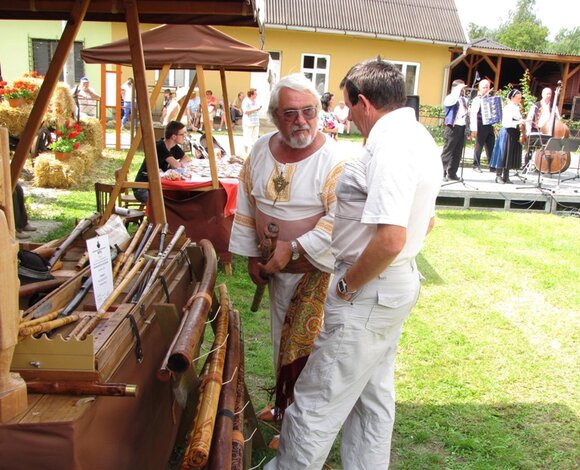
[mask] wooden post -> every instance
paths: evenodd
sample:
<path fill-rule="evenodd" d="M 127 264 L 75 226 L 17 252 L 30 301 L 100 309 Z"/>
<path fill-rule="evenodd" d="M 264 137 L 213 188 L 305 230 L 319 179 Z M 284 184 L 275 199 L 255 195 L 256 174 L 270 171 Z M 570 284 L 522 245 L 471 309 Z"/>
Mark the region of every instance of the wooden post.
<path fill-rule="evenodd" d="M 6 128 L 0 128 L 0 251 L 3 255 L 3 261 L 0 265 L 0 423 L 6 422 L 27 408 L 27 395 L 26 382 L 17 374 L 12 374 L 10 370 L 14 349 L 17 343 L 19 319 L 18 297 L 19 283 L 17 272 L 17 254 L 19 245 L 15 238 L 15 229 L 12 198 L 12 188 L 10 176 L 9 155 L 9 136 Z"/>
<path fill-rule="evenodd" d="M 167 222 L 163 199 L 156 148 L 150 104 L 147 99 L 140 99 L 147 96 L 146 70 L 141 36 L 137 4 L 136 0 L 124 0 L 128 36 L 135 82 L 134 90 L 139 98 L 137 104 L 143 139 L 143 145 L 148 176 L 150 212 L 148 218 L 155 223 L 163 223 Z"/>
<path fill-rule="evenodd" d="M 101 98 L 99 102 L 99 119 L 101 127 L 102 135 L 102 147 L 106 149 L 106 133 L 107 129 L 106 122 L 106 112 L 107 90 L 107 72 L 105 64 L 101 64 L 100 70 L 101 90 Z"/>
<path fill-rule="evenodd" d="M 109 202 L 102 218 L 102 223 L 104 223 L 110 216 L 113 212 L 116 202 L 122 189 L 126 187 L 138 187 L 138 185 L 143 185 L 148 188 L 148 183 L 130 183 L 131 186 L 126 183 L 129 169 L 138 146 L 142 138 L 141 128 L 138 127 L 134 138 L 131 142 L 131 146 L 125 159 L 109 201 Z M 150 96 L 150 108 L 152 107 L 157 99 L 165 79 L 171 67 L 171 64 L 165 64 L 161 71 L 156 85 Z"/>
<path fill-rule="evenodd" d="M 206 136 L 208 155 L 210 166 L 210 170 L 212 182 L 212 189 L 219 189 L 219 184 L 213 141 L 212 128 L 213 130 L 213 122 L 210 122 L 209 114 L 207 104 L 207 100 L 205 94 L 206 89 L 204 73 L 202 65 L 196 65 L 196 75 L 198 80 L 200 92 L 200 105 L 202 110 L 205 134 Z"/>
<path fill-rule="evenodd" d="M 124 107 L 124 104 L 121 100 L 122 92 L 121 94 L 122 80 L 122 69 L 120 64 L 116 64 L 114 69 L 115 77 L 116 96 L 118 97 L 115 107 L 115 123 L 116 121 L 115 132 L 116 136 L 115 143 L 115 150 L 121 150 L 121 133 L 122 129 L 121 120 L 121 107 Z M 133 98 L 131 107 L 130 126 L 130 135 L 133 135 L 133 124 L 135 115 L 134 106 L 133 107 L 135 93 L 133 93 Z"/>
<path fill-rule="evenodd" d="M 223 111 L 226 116 L 226 128 L 228 133 L 228 137 L 230 146 L 230 156 L 232 157 L 236 155 L 234 143 L 233 132 L 229 98 L 228 99 L 227 85 L 225 75 L 225 70 L 222 66 L 220 69 L 220 75 L 223 95 L 224 107 Z"/>

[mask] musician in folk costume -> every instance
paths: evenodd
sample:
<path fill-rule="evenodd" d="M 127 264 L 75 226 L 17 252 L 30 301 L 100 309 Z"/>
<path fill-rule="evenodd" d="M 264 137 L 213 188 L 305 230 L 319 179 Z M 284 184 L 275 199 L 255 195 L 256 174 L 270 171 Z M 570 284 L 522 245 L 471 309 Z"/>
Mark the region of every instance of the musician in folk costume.
<path fill-rule="evenodd" d="M 310 357 L 295 386 L 294 403 L 287 409 L 283 423 L 278 456 L 266 465 L 267 470 L 288 470 L 321 469 L 336 437 L 342 427 L 341 455 L 343 468 L 347 470 L 384 469 L 388 467 L 395 409 L 394 380 L 394 362 L 402 325 L 419 297 L 420 276 L 414 260 L 434 222 L 435 202 L 440 186 L 441 165 L 438 148 L 431 135 L 416 119 L 414 109 L 406 107 L 405 77 L 394 65 L 379 58 L 352 66 L 340 85 L 353 120 L 367 142 L 358 157 L 347 162 L 336 189 L 337 202 L 331 249 L 336 258 L 335 272 L 325 303 L 323 329 L 317 339 Z"/>
<path fill-rule="evenodd" d="M 553 91 L 549 88 L 543 88 L 541 96 L 542 96 L 541 100 L 533 105 L 528 112 L 526 129 L 528 134 L 535 133 L 541 133 L 551 135 L 552 131 L 551 126 L 554 121 L 552 112 L 554 112 L 556 120 L 561 118 L 557 106 L 552 106 Z"/>
<path fill-rule="evenodd" d="M 301 74 L 293 74 L 282 79 L 274 87 L 270 97 L 268 113 L 278 130 L 261 137 L 252 148 L 239 177 L 237 208 L 232 230 L 229 248 L 231 252 L 248 257 L 248 269 L 251 279 L 258 285 L 268 283 L 274 366 L 276 373 L 276 413 L 279 417 L 293 397 L 294 383 L 309 355 L 312 344 L 322 325 L 323 304 L 334 259 L 330 251 L 330 241 L 336 201 L 335 185 L 342 168 L 342 161 L 337 155 L 335 142 L 317 129 L 320 97 L 312 82 Z M 278 224 L 279 232 L 273 256 L 265 265 L 261 263 L 259 245 L 270 222 Z"/>
<path fill-rule="evenodd" d="M 465 142 L 465 131 L 467 123 L 468 113 L 468 109 L 467 102 L 464 96 L 465 82 L 460 79 L 452 81 L 452 87 L 451 91 L 444 100 L 444 112 L 445 116 L 444 121 L 445 126 L 444 133 L 444 144 L 441 156 L 443 167 L 445 181 L 452 180 L 459 180 L 457 173 L 460 163 L 463 149 Z"/>
<path fill-rule="evenodd" d="M 511 184 L 509 177 L 509 169 L 518 169 L 521 165 L 522 153 L 522 146 L 520 142 L 520 125 L 526 121 L 522 118 L 520 105 L 522 100 L 522 92 L 517 89 L 512 89 L 508 94 L 508 101 L 506 105 L 503 109 L 502 123 L 502 127 L 494 148 L 491 165 L 496 168 L 496 183 L 505 184 Z"/>
<path fill-rule="evenodd" d="M 483 98 L 487 97 L 490 92 L 490 82 L 486 79 L 482 79 L 478 85 L 478 94 L 473 100 L 470 107 L 470 116 L 471 136 L 476 139 L 473 156 L 473 169 L 481 173 L 481 162 L 480 162 L 482 150 L 485 149 L 488 162 L 490 162 L 495 142 L 495 136 L 493 124 L 483 124 L 482 115 L 482 106 Z"/>

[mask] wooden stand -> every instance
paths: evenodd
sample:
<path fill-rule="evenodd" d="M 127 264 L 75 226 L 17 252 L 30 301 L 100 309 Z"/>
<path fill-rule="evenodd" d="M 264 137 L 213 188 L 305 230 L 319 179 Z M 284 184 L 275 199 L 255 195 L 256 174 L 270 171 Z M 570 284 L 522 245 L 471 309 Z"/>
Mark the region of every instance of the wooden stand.
<path fill-rule="evenodd" d="M 10 372 L 10 368 L 13 354 L 17 341 L 19 318 L 18 300 L 19 282 L 17 274 L 17 255 L 19 246 L 15 238 L 15 231 L 9 163 L 9 140 L 7 128 L 0 128 L 0 251 L 3 255 L 3 261 L 0 265 L 0 424 L 7 421 L 25 410 L 27 406 L 27 394 L 26 385 L 19 375 Z"/>

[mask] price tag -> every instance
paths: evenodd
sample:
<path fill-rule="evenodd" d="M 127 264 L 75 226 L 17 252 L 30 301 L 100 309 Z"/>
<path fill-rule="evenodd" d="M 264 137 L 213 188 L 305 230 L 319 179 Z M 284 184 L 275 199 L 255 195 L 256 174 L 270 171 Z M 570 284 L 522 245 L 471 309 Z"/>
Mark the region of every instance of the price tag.
<path fill-rule="evenodd" d="M 108 235 L 105 235 L 86 240 L 93 283 L 93 290 L 97 311 L 103 303 L 113 291 L 113 278 L 111 256 Z"/>

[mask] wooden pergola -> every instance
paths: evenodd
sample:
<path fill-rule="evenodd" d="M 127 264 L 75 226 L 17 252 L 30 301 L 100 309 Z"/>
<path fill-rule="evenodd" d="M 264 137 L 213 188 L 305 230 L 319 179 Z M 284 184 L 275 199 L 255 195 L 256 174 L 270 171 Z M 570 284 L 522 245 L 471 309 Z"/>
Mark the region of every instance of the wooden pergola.
<path fill-rule="evenodd" d="M 259 27 L 260 0 L 225 0 L 221 1 L 193 0 L 19 0 L 0 3 L 0 20 L 56 20 L 67 22 L 9 167 L 8 133 L 6 129 L 0 129 L 0 245 L 4 254 L 4 262 L 0 268 L 0 422 L 5 422 L 27 407 L 26 386 L 21 379 L 10 374 L 11 357 L 16 343 L 19 322 L 17 260 L 18 244 L 16 240 L 12 204 L 12 194 L 35 136 L 42 122 L 62 70 L 83 21 L 118 22 L 126 23 L 131 52 L 136 92 L 138 96 L 148 96 L 143 49 L 139 27 L 141 22 L 161 24 L 204 24 Z M 149 189 L 152 202 L 151 220 L 156 223 L 166 223 L 166 218 L 156 156 L 155 139 L 151 109 L 149 100 L 143 99 L 137 103 L 149 181 L 143 185 Z"/>
<path fill-rule="evenodd" d="M 147 96 L 146 70 L 143 49 L 139 27 L 141 22 L 175 24 L 205 24 L 258 27 L 259 0 L 204 1 L 195 0 L 36 0 L 34 1 L 2 2 L 0 6 L 0 19 L 37 20 L 66 20 L 67 22 L 43 82 L 10 166 L 12 186 L 14 188 L 34 138 L 39 129 L 61 72 L 83 21 L 126 22 L 129 43 L 131 51 L 136 92 L 137 96 Z M 152 206 L 150 218 L 154 223 L 164 223 L 166 220 L 155 150 L 155 139 L 150 100 L 140 100 L 137 104 L 146 163 L 150 182 L 142 184 L 150 191 Z"/>
<path fill-rule="evenodd" d="M 548 86 L 554 88 L 559 80 L 563 81 L 558 105 L 561 112 L 565 106 L 570 106 L 574 97 L 580 95 L 580 56 L 542 53 L 515 50 L 486 39 L 481 39 L 472 43 L 464 50 L 460 48 L 450 48 L 451 58 L 444 91 L 446 93 L 450 83 L 455 79 L 462 78 L 468 86 L 473 83 L 477 72 L 480 77 L 490 79 L 495 90 L 502 88 L 509 84 L 517 84 L 527 69 L 531 76 L 531 92 L 538 96 L 542 88 Z"/>

